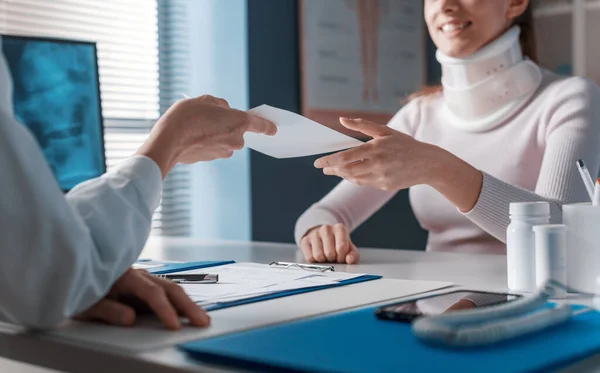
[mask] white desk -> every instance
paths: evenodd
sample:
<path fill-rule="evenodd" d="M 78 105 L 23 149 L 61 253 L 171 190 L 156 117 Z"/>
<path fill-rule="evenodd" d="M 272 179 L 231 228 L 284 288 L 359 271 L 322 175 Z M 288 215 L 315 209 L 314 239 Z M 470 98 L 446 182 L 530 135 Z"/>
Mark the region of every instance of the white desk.
<path fill-rule="evenodd" d="M 190 359 L 173 346 L 131 353 L 100 346 L 92 346 L 46 335 L 33 335 L 11 334 L 14 328 L 10 327 L 3 332 L 0 327 L 0 356 L 62 371 L 87 373 L 117 371 L 144 372 L 226 372 L 226 370 L 207 366 Z M 437 281 L 450 281 L 473 289 L 506 291 L 506 270 L 505 257 L 492 255 L 473 255 L 446 253 L 429 253 L 413 251 L 370 249 L 362 249 L 361 254 L 361 264 L 356 266 L 336 265 L 338 271 L 379 274 L 389 278 Z M 185 239 L 163 239 L 150 241 L 142 256 L 155 259 L 181 261 L 222 260 L 248 261 L 266 263 L 273 261 L 302 261 L 301 255 L 294 245 L 236 242 L 207 242 Z M 600 354 L 569 368 L 569 372 L 600 371 Z M 241 306 L 230 309 L 243 314 L 248 306 Z"/>

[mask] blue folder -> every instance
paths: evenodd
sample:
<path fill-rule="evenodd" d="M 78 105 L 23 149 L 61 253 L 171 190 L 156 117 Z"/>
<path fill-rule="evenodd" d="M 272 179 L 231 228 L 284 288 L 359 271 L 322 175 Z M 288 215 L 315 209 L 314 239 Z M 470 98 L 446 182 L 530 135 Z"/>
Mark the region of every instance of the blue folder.
<path fill-rule="evenodd" d="M 173 263 L 166 263 L 160 267 L 156 267 L 147 269 L 147 271 L 153 274 L 167 274 L 176 272 L 192 270 L 212 267 L 230 264 L 235 263 L 234 261 L 203 261 L 199 262 L 195 262 Z"/>
<path fill-rule="evenodd" d="M 321 317 L 183 344 L 180 348 L 195 357 L 204 361 L 264 372 L 311 372 L 332 373 L 337 372 L 362 373 L 403 371 L 432 372 L 546 372 L 566 365 L 600 350 L 600 313 L 594 312 L 578 315 L 566 323 L 530 336 L 526 336 L 489 347 L 465 350 L 448 350 L 425 345 L 413 336 L 410 324 L 378 320 L 374 314 L 376 307 Z"/>
<path fill-rule="evenodd" d="M 341 286 L 378 279 L 383 276 L 369 275 L 363 275 L 363 276 L 343 281 L 333 284 L 278 292 L 237 301 L 225 302 L 207 306 L 205 310 L 210 311 L 232 307 L 252 303 L 289 296 Z M 236 263 L 233 261 L 206 261 L 202 262 L 168 263 L 163 266 L 146 269 L 153 274 L 166 274 L 183 271 L 206 268 Z"/>
<path fill-rule="evenodd" d="M 241 300 L 216 304 L 205 307 L 206 311 L 210 311 L 237 306 L 252 303 L 289 296 L 337 287 L 373 280 L 379 279 L 383 276 L 371 275 L 365 275 L 348 280 L 341 281 L 337 283 L 333 284 L 290 290 L 283 291 Z"/>

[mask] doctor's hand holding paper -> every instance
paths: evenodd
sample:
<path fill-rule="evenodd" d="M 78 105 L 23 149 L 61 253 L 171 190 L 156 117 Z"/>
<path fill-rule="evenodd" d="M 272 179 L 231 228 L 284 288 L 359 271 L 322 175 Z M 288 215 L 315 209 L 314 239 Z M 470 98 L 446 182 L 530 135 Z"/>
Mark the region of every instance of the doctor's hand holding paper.
<path fill-rule="evenodd" d="M 159 168 L 164 178 L 177 163 L 191 163 L 231 157 L 234 151 L 244 148 L 244 135 L 247 131 L 267 135 L 274 135 L 277 131 L 276 126 L 269 121 L 242 111 L 231 109 L 226 100 L 207 95 L 201 97 L 182 100 L 174 104 L 159 120 L 154 127 L 148 139 L 138 151 L 137 155 L 146 157 L 154 161 Z M 165 327 L 173 330 L 181 328 L 180 315 L 188 318 L 191 324 L 197 326 L 208 326 L 211 317 L 188 297 L 180 286 L 167 280 L 157 278 L 142 270 L 128 269 L 112 286 L 107 295 L 85 311 L 75 317 L 80 320 L 96 320 L 122 326 L 133 326 L 138 312 L 148 310 L 156 314 Z"/>
<path fill-rule="evenodd" d="M 278 128 L 269 121 L 242 111 L 231 109 L 225 100 L 209 96 L 182 100 L 173 105 L 155 124 L 148 139 L 135 155 L 122 162 L 106 174 L 78 185 L 65 195 L 60 189 L 37 142 L 27 128 L 15 119 L 11 99 L 11 81 L 4 57 L 0 52 L 0 87 L 8 88 L 0 93 L 0 169 L 3 175 L 0 181 L 0 272 L 6 280 L 0 281 L 0 321 L 21 325 L 34 329 L 46 329 L 54 327 L 71 317 L 86 320 L 99 320 L 123 326 L 135 324 L 136 311 L 150 308 L 168 329 L 178 329 L 181 325 L 178 316 L 186 316 L 194 326 L 208 326 L 210 317 L 175 284 L 155 278 L 144 272 L 130 269 L 142 250 L 150 232 L 153 213 L 159 205 L 163 179 L 177 163 L 190 163 L 230 157 L 233 151 L 244 147 L 244 134 L 249 131 L 273 136 Z"/>
<path fill-rule="evenodd" d="M 230 158 L 235 150 L 241 150 L 244 146 L 244 133 L 251 132 L 272 136 L 276 134 L 277 128 L 272 122 L 240 110 L 231 109 L 226 100 L 208 95 L 204 95 L 197 98 L 190 98 L 178 101 L 160 118 L 153 129 L 147 142 L 139 149 L 138 154 L 147 156 L 156 162 L 161 169 L 163 177 L 178 163 L 188 164 L 203 161 L 209 161 L 221 158 Z"/>

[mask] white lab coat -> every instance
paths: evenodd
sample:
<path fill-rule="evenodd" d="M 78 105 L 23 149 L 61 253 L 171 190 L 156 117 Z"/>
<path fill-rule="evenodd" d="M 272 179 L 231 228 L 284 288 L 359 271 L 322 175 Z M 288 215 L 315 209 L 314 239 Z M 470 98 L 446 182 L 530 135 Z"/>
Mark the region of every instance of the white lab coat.
<path fill-rule="evenodd" d="M 105 295 L 114 283 L 138 257 L 149 235 L 152 215 L 159 203 L 162 186 L 161 171 L 150 158 L 140 156 L 132 157 L 121 164 L 119 168 L 103 176 L 77 186 L 65 197 L 59 188 L 34 138 L 25 127 L 14 119 L 10 94 L 12 85 L 3 55 L 0 52 L 0 321 L 19 324 L 34 328 L 49 328 L 90 307 Z"/>

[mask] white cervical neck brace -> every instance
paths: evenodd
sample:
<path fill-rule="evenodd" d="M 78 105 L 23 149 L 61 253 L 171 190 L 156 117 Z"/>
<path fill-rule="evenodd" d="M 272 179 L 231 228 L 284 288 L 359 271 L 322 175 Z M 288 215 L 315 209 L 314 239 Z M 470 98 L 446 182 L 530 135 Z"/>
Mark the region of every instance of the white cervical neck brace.
<path fill-rule="evenodd" d="M 523 58 L 519 42 L 520 28 L 515 26 L 500 37 L 476 53 L 466 58 L 455 58 L 447 56 L 438 50 L 436 59 L 441 63 L 443 75 L 442 79 L 445 113 L 451 124 L 463 130 L 475 132 L 486 131 L 492 129 L 513 113 L 532 96 L 540 85 L 542 80 L 542 74 L 538 66 L 530 60 Z"/>

